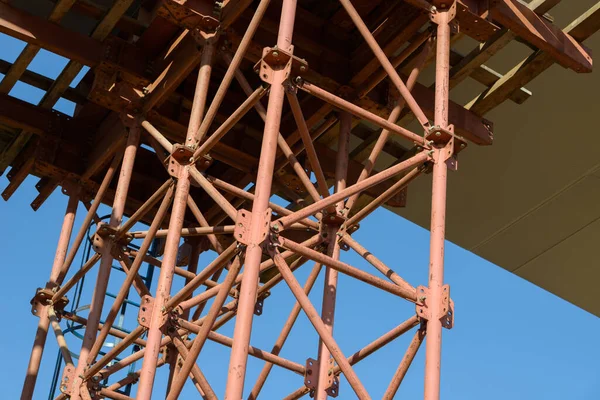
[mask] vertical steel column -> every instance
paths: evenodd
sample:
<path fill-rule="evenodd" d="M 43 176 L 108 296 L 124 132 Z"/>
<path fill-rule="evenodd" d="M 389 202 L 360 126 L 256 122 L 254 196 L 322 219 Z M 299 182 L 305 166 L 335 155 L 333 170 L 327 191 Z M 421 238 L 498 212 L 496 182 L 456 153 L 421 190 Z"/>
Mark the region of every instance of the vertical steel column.
<path fill-rule="evenodd" d="M 339 116 L 340 126 L 338 142 L 338 151 L 336 160 L 335 179 L 335 192 L 338 192 L 346 188 L 350 133 L 352 128 L 352 115 L 346 112 L 341 112 Z M 336 297 L 337 293 L 338 271 L 327 266 L 325 270 L 325 274 L 321 317 L 329 333 L 333 334 Z M 320 400 L 325 400 L 328 396 L 327 390 L 329 387 L 328 383 L 331 376 L 330 371 L 330 359 L 331 355 L 329 350 L 320 338 L 318 359 L 319 367 L 319 375 L 315 395 L 315 399 Z M 335 260 L 339 260 L 340 256 L 340 247 L 338 233 L 339 226 L 333 224 L 328 231 L 329 238 L 328 255 Z M 335 205 L 336 212 L 339 216 L 344 209 L 345 203 L 343 199 Z M 323 218 L 327 218 L 326 214 Z"/>
<path fill-rule="evenodd" d="M 38 325 L 25 379 L 21 396 L 21 400 L 31 400 L 33 395 L 45 344 L 50 321 L 46 306 L 40 314 Z M 70 193 L 66 210 L 52 267 L 49 283 L 54 284 L 57 280 L 66 256 L 76 214 L 79 198 L 78 193 Z"/>
<path fill-rule="evenodd" d="M 79 387 L 83 384 L 82 376 L 90 361 L 88 358 L 91 349 L 95 341 L 100 320 L 113 261 L 110 243 L 101 250 L 101 260 L 90 307 L 82 345 L 75 373 L 75 377 L 73 381 L 71 399 L 76 400 L 80 399 Z M 112 211 L 109 225 L 116 228 L 121 224 L 137 151 L 141 129 L 140 125 L 136 124 L 130 128 L 114 198 Z"/>
<path fill-rule="evenodd" d="M 178 249 L 186 210 L 190 186 L 189 165 L 181 165 L 177 179 L 177 183 L 174 201 L 165 244 L 164 255 L 158 281 L 148 333 L 145 355 L 143 360 L 137 396 L 137 400 L 150 400 L 152 396 L 152 391 L 161 344 L 162 336 L 161 326 L 164 307 L 170 295 L 173 277 L 176 265 Z M 201 61 L 197 83 L 200 87 L 196 87 L 192 107 L 192 116 L 190 120 L 186 139 L 186 143 L 195 143 L 197 136 L 196 128 L 203 116 L 207 96 L 211 70 L 207 65 L 211 64 L 214 52 L 212 40 L 207 40 Z"/>
<path fill-rule="evenodd" d="M 286 70 L 282 69 L 274 72 L 269 98 L 256 183 L 255 197 L 252 208 L 250 239 L 251 244 L 247 248 L 245 258 L 245 269 L 240 290 L 238 311 L 234 330 L 233 343 L 229 367 L 225 398 L 231 400 L 238 400 L 242 399 L 254 308 L 256 301 L 260 266 L 262 254 L 261 241 L 261 225 L 263 216 L 268 207 L 270 196 L 280 123 L 285 92 L 283 84 L 286 78 Z M 277 43 L 277 47 L 290 52 L 296 11 L 296 0 L 283 0 Z"/>
<path fill-rule="evenodd" d="M 424 396 L 425 400 L 438 400 L 440 395 L 441 347 L 442 321 L 437 317 L 441 315 L 442 294 L 444 276 L 444 251 L 445 229 L 447 170 L 445 145 L 435 147 L 432 186 L 432 196 L 430 238 L 429 291 L 426 301 L 429 308 L 430 317 L 427 323 L 425 374 Z M 448 130 L 449 79 L 450 29 L 449 23 L 451 17 L 449 11 L 436 12 L 434 20 L 437 24 L 435 101 L 435 125 Z"/>

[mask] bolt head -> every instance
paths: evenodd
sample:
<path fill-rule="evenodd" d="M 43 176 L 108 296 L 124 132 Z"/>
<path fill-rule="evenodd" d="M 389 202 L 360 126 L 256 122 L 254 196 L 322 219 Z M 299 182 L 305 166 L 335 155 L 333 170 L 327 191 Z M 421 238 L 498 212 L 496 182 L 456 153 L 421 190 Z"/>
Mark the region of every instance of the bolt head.
<path fill-rule="evenodd" d="M 435 135 L 436 137 L 440 137 L 441 136 L 441 132 L 436 132 Z"/>
<path fill-rule="evenodd" d="M 279 55 L 280 54 L 276 51 L 275 51 L 271 54 L 275 57 L 278 57 Z"/>
<path fill-rule="evenodd" d="M 306 66 L 300 66 L 300 71 L 304 72 L 305 70 L 306 72 Z"/>

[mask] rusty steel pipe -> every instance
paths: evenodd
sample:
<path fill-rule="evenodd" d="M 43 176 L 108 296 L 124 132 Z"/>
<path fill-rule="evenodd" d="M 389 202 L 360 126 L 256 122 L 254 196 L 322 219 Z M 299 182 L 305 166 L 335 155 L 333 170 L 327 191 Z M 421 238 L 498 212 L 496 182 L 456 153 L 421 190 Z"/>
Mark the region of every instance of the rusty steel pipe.
<path fill-rule="evenodd" d="M 169 234 L 166 239 L 164 254 L 152 310 L 148 332 L 148 336 L 145 356 L 143 361 L 137 398 L 141 400 L 150 400 L 156 371 L 156 364 L 158 359 L 162 334 L 161 330 L 163 310 L 170 295 L 180 238 L 180 233 L 182 229 L 186 208 L 186 202 L 190 189 L 189 167 L 184 167 L 180 169 L 169 226 Z"/>
<path fill-rule="evenodd" d="M 261 0 L 257 7 L 236 51 L 230 64 L 208 109 L 195 137 L 200 143 L 208 131 L 227 92 L 236 71 L 241 63 L 255 33 L 258 28 L 263 17 L 270 3 L 270 0 Z"/>
<path fill-rule="evenodd" d="M 188 376 L 192 376 L 199 385 L 202 392 L 202 397 L 206 399 L 214 400 L 218 399 L 212 388 L 206 379 L 204 375 L 196 363 L 194 362 Z M 189 351 L 185 344 L 177 334 L 171 335 L 172 342 L 185 363 L 189 356 Z M 173 389 L 173 384 L 183 377 L 183 382 L 187 381 L 187 376 L 183 376 L 181 369 L 173 378 L 171 385 L 167 392 L 167 397 L 168 399 Z"/>
<path fill-rule="evenodd" d="M 72 313 L 64 312 L 61 315 L 62 318 L 72 321 L 79 324 L 86 325 L 87 323 L 87 319 Z M 119 329 L 111 328 L 109 332 L 110 335 L 120 339 L 127 339 L 128 333 Z M 138 338 L 133 341 L 133 343 L 142 346 L 146 346 L 146 341 L 142 339 Z M 98 330 L 102 329 L 104 325 L 102 323 L 98 325 Z"/>
<path fill-rule="evenodd" d="M 125 234 L 138 222 L 146 215 L 148 211 L 156 205 L 160 200 L 164 198 L 168 190 L 174 186 L 174 181 L 171 179 L 169 179 L 137 210 L 134 213 L 128 220 L 119 227 L 118 232 L 119 232 L 116 236 L 117 240 Z"/>
<path fill-rule="evenodd" d="M 392 283 L 356 268 L 350 265 L 334 259 L 324 254 L 311 249 L 285 238 L 279 238 L 281 246 L 307 258 L 320 263 L 361 281 L 412 302 L 416 302 L 416 290 L 407 290 Z"/>
<path fill-rule="evenodd" d="M 387 389 L 382 398 L 385 400 L 393 400 L 399 387 L 402 382 L 420 347 L 425 336 L 425 330 L 419 329 L 415 334 L 392 379 Z"/>
<path fill-rule="evenodd" d="M 214 133 L 207 138 L 193 153 L 193 158 L 198 159 L 207 154 L 248 112 L 251 109 L 256 106 L 267 93 L 268 89 L 262 86 L 260 86 L 249 94 L 246 100 L 216 129 Z"/>
<path fill-rule="evenodd" d="M 427 333 L 425 367 L 425 385 L 424 396 L 425 400 L 439 400 L 440 394 L 442 322 L 441 322 L 444 273 L 444 251 L 447 179 L 446 146 L 435 149 L 435 162 L 433 167 L 430 239 L 429 288 L 429 294 L 426 300 L 430 315 L 434 316 L 427 321 Z M 451 33 L 449 12 L 437 12 L 436 74 L 435 89 L 435 125 L 448 130 L 449 76 L 450 37 Z"/>
<path fill-rule="evenodd" d="M 189 168 L 189 173 L 192 179 L 198 184 L 233 221 L 235 221 L 237 217 L 237 211 L 235 207 L 220 193 L 219 193 L 208 179 L 194 167 Z"/>
<path fill-rule="evenodd" d="M 418 325 L 419 321 L 416 316 L 413 316 L 408 319 L 396 327 L 386 333 L 352 355 L 348 359 L 349 365 L 354 365 L 367 357 L 388 344 L 411 329 Z M 333 374 L 340 372 L 341 370 L 339 366 L 335 366 L 333 369 Z"/>
<path fill-rule="evenodd" d="M 142 120 L 141 125 L 151 136 L 151 137 L 155 139 L 158 144 L 162 147 L 170 154 L 173 152 L 173 144 L 155 127 L 147 120 Z"/>
<path fill-rule="evenodd" d="M 46 341 L 50 320 L 49 316 L 46 312 L 42 312 L 39 318 L 37 329 L 29 361 L 26 376 L 21 395 L 21 400 L 31 400 L 33 396 L 34 391 Z M 49 281 L 51 283 L 57 283 L 58 278 L 67 253 L 68 247 L 74 224 L 79 198 L 79 194 L 70 194 L 63 219 Z"/>
<path fill-rule="evenodd" d="M 200 210 L 198 206 L 191 196 L 188 196 L 187 202 L 188 208 L 192 213 L 199 224 L 203 227 L 208 227 L 209 223 L 208 222 Z M 223 252 L 223 247 L 214 234 L 208 234 L 207 237 L 213 248 L 219 254 Z"/>
<path fill-rule="evenodd" d="M 393 270 L 376 257 L 348 234 L 343 234 L 342 240 L 351 248 L 390 280 L 400 287 L 404 288 L 407 292 L 416 291 L 416 288 L 411 285 L 403 279 Z"/>
<path fill-rule="evenodd" d="M 426 30 L 421 33 L 404 49 L 403 49 L 399 55 L 390 60 L 393 67 L 396 68 L 407 59 L 424 43 L 432 37 L 432 30 Z M 357 97 L 362 98 L 368 94 L 388 76 L 386 70 L 379 70 L 371 75 L 368 80 L 360 85 L 357 89 Z M 409 86 L 407 81 L 407 87 L 411 90 Z M 415 60 L 415 64 L 419 62 Z M 428 56 L 424 58 L 427 60 Z"/>
<path fill-rule="evenodd" d="M 105 320 L 104 325 L 99 334 L 90 352 L 90 357 L 93 361 L 100 351 L 112 325 L 120 310 L 124 300 L 127 298 L 130 288 L 138 274 L 143 261 L 143 257 L 149 250 L 155 234 L 162 223 L 166 215 L 172 200 L 174 191 L 172 186 L 167 188 L 167 192 L 164 196 L 160 206 L 153 220 L 149 229 L 149 235 L 145 238 L 140 247 L 139 251 L 130 267 L 117 295 Z M 146 287 L 146 294 L 148 294 L 148 290 Z"/>
<path fill-rule="evenodd" d="M 387 129 L 391 132 L 400 136 L 418 145 L 424 146 L 426 143 L 423 137 L 407 129 L 389 122 L 385 119 L 335 95 L 307 81 L 303 81 L 297 86 L 302 90 L 316 97 L 356 116 L 362 119 L 369 121 L 383 129 Z"/>
<path fill-rule="evenodd" d="M 104 304 L 105 296 L 112 267 L 113 258 L 111 252 L 112 245 L 109 241 L 101 251 L 101 259 L 88 316 L 88 323 L 86 327 L 77 365 L 75 371 L 75 377 L 72 384 L 72 400 L 80 400 L 79 388 L 83 382 L 81 378 L 87 366 L 93 361 L 89 356 L 93 345 L 96 340 L 97 330 Z M 115 193 L 109 225 L 115 229 L 121 224 L 130 183 L 139 142 L 141 129 L 139 125 L 135 125 L 129 129 L 129 135 L 123 157 L 120 174 Z"/>
<path fill-rule="evenodd" d="M 271 353 L 275 355 L 279 354 L 285 343 L 298 317 L 301 310 L 300 304 L 296 301 L 275 343 L 272 348 Z M 257 399 L 270 373 L 274 364 L 267 361 L 263 367 L 251 392 L 248 399 L 253 400 Z M 304 293 L 308 296 L 321 270 L 321 264 L 316 263 L 308 277 L 304 286 Z"/>
<path fill-rule="evenodd" d="M 256 194 L 252 207 L 250 235 L 250 243 L 247 247 L 245 257 L 245 270 L 240 291 L 238 310 L 235 326 L 226 388 L 225 399 L 238 400 L 242 398 L 248 354 L 248 348 L 254 312 L 262 253 L 261 243 L 263 216 L 268 207 L 270 197 L 277 147 L 277 138 L 279 133 L 285 92 L 283 84 L 289 73 L 284 69 L 274 71 L 268 104 L 266 118 L 256 182 Z M 277 43 L 278 48 L 285 51 L 292 51 L 291 45 L 296 11 L 296 0 L 283 0 Z M 234 71 L 240 66 L 233 62 L 229 65 Z"/>
<path fill-rule="evenodd" d="M 338 142 L 338 150 L 336 159 L 335 178 L 335 193 L 340 192 L 346 188 L 347 171 L 348 167 L 349 145 L 352 126 L 352 115 L 346 112 L 341 112 L 339 116 L 340 126 Z M 338 271 L 326 265 L 325 271 L 321 317 L 327 331 L 333 336 L 335 311 L 335 307 L 337 295 Z M 319 371 L 315 396 L 316 400 L 326 400 L 328 396 L 329 365 L 331 354 L 321 338 L 319 339 L 318 352 L 318 359 Z M 341 248 L 338 240 L 331 240 L 328 246 L 327 255 L 336 261 L 339 261 Z M 338 232 L 339 226 L 334 225 L 326 228 L 330 236 L 336 239 Z M 344 208 L 344 201 L 340 201 L 335 205 L 334 212 L 338 215 L 342 215 Z"/>
<path fill-rule="evenodd" d="M 236 186 L 217 178 L 212 177 L 208 177 L 211 183 L 216 187 L 235 195 L 239 197 L 250 201 L 254 201 L 255 195 L 251 193 L 239 188 Z M 269 207 L 275 212 L 280 215 L 286 216 L 293 214 L 293 211 L 287 209 L 276 204 L 269 202 Z M 305 218 L 298 221 L 300 223 L 308 227 L 319 230 L 319 226 L 318 222 Z"/>
<path fill-rule="evenodd" d="M 180 237 L 188 237 L 213 235 L 222 234 L 232 234 L 236 225 L 227 225 L 225 226 L 219 226 L 197 227 L 183 228 L 180 233 Z M 130 236 L 135 239 L 145 238 L 149 235 L 149 231 L 138 231 L 130 233 Z M 169 231 L 168 229 L 161 229 L 157 231 L 155 237 L 161 238 L 167 236 Z"/>
<path fill-rule="evenodd" d="M 231 263 L 230 269 L 224 282 L 213 302 L 209 311 L 195 338 L 182 366 L 180 372 L 174 379 L 169 392 L 167 396 L 167 400 L 176 400 L 180 395 L 188 375 L 192 370 L 211 330 L 223 306 L 236 279 L 242 263 L 238 256 L 235 261 Z"/>
<path fill-rule="evenodd" d="M 429 159 L 428 152 L 422 151 L 414 156 L 366 179 L 345 189 L 295 212 L 287 216 L 281 218 L 274 222 L 275 225 L 279 225 L 283 230 L 290 225 L 303 219 L 323 209 L 356 193 L 359 193 L 392 177 L 408 169 L 424 163 Z"/>
<path fill-rule="evenodd" d="M 356 182 L 360 182 L 369 176 L 375 166 L 377 160 L 389 138 L 390 131 L 386 129 L 383 129 L 380 134 Z M 415 65 L 412 70 L 407 80 L 407 87 L 411 92 L 418 78 L 431 50 L 431 46 L 427 45 L 421 52 L 415 61 Z M 406 103 L 404 99 L 400 98 L 390 113 L 388 120 L 391 123 L 396 123 L 404 109 Z M 357 193 L 348 199 L 345 206 L 349 214 L 358 198 Z"/>
<path fill-rule="evenodd" d="M 165 310 L 170 310 L 178 305 L 192 294 L 194 290 L 204 283 L 206 280 L 218 270 L 225 266 L 235 254 L 237 250 L 237 243 L 234 242 L 214 260 L 198 274 L 177 293 L 171 297 L 165 305 Z M 222 287 L 222 283 L 214 287 Z"/>
<path fill-rule="evenodd" d="M 422 168 L 420 166 L 413 169 L 391 186 L 383 193 L 373 200 L 363 208 L 350 217 L 346 222 L 346 226 L 349 227 L 357 224 L 369 215 L 376 209 L 386 203 L 390 199 L 422 173 Z"/>
<path fill-rule="evenodd" d="M 272 256 L 278 269 L 295 297 L 300 304 L 305 313 L 321 339 L 325 344 L 333 357 L 340 367 L 353 390 L 359 399 L 370 399 L 369 395 L 338 346 L 330 332 L 327 329 L 316 310 L 300 286 L 286 262 L 279 254 L 275 253 Z"/>
<path fill-rule="evenodd" d="M 71 249 L 68 253 L 60 269 L 59 275 L 56 279 L 57 283 L 61 284 L 68 271 L 87 233 L 89 227 L 104 196 L 121 161 L 123 154 L 118 152 L 114 157 L 107 171 L 95 196 L 91 206 L 83 221 L 80 229 L 71 246 Z"/>
<path fill-rule="evenodd" d="M 87 369 L 83 375 L 83 381 L 87 380 L 93 376 L 101 371 L 106 365 L 112 361 L 122 352 L 145 332 L 145 328 L 141 326 L 138 326 L 128 334 L 123 340 L 119 342 L 106 354 Z"/>
<path fill-rule="evenodd" d="M 306 152 L 308 158 L 312 169 L 314 173 L 322 196 L 325 197 L 329 196 L 329 185 L 328 185 L 317 155 L 307 124 L 302 112 L 301 106 L 295 93 L 288 92 L 286 95 L 289 104 Z"/>
<path fill-rule="evenodd" d="M 218 33 L 211 37 L 205 38 L 201 56 L 199 70 L 195 87 L 194 100 L 192 105 L 186 137 L 186 145 L 193 147 L 199 142 L 198 134 L 198 130 L 203 119 L 205 110 L 207 95 L 208 91 L 205 89 L 209 86 L 215 52 L 215 48 L 218 37 Z"/>
<path fill-rule="evenodd" d="M 61 328 L 56 314 L 53 307 L 47 307 L 48 315 L 53 330 L 62 356 L 65 362 L 65 364 L 73 366 L 73 361 Z"/>
<path fill-rule="evenodd" d="M 384 52 L 381 48 L 360 16 L 352 4 L 350 0 L 339 0 L 342 5 L 374 54 L 386 72 L 389 78 L 405 100 L 408 106 L 422 126 L 426 128 L 429 126 L 429 121 L 409 90 L 404 83 Z"/>

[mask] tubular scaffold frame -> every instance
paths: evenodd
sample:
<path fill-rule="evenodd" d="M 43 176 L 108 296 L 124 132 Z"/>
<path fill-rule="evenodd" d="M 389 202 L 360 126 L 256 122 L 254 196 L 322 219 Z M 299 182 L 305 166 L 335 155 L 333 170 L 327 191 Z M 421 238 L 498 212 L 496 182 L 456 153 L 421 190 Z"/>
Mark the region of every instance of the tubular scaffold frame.
<path fill-rule="evenodd" d="M 298 388 L 285 398 L 296 399 L 309 393 L 320 400 L 338 395 L 340 373 L 344 375 L 358 399 L 370 398 L 352 366 L 415 327 L 414 335 L 383 397 L 393 399 L 420 346 L 425 341 L 425 400 L 438 400 L 440 392 L 442 329 L 452 328 L 454 309 L 449 286 L 444 283 L 444 249 L 447 173 L 457 168 L 457 154 L 467 146 L 449 122 L 450 58 L 451 24 L 457 12 L 456 2 L 424 3 L 435 28 L 409 51 L 421 50 L 405 83 L 349 0 L 339 0 L 386 73 L 379 81 L 388 77 L 399 96 L 387 120 L 315 84 L 305 77 L 309 65 L 294 55 L 293 40 L 296 0 L 283 0 L 276 45 L 264 49 L 256 70 L 264 84 L 254 90 L 238 68 L 269 1 L 261 0 L 234 55 L 221 54 L 215 49 L 220 30 L 197 31 L 197 39 L 203 47 L 190 121 L 184 143 L 172 143 L 145 116 L 152 107 L 151 99 L 138 113 L 120 115 L 129 132 L 123 149 L 116 152 L 75 238 L 71 240 L 79 197 L 78 187 L 63 185 L 69 200 L 48 285 L 38 291 L 32 302 L 39 323 L 22 398 L 32 398 L 48 329 L 51 325 L 66 364 L 60 385 L 61 399 L 129 398 L 118 391 L 126 385 L 137 382 L 137 400 L 151 399 L 157 367 L 170 364 L 171 372 L 167 400 L 177 399 L 189 377 L 204 399 L 218 398 L 196 361 L 208 339 L 231 348 L 225 399 L 239 400 L 243 397 L 248 356 L 258 357 L 266 362 L 248 398 L 257 399 L 273 365 L 301 374 Z M 412 286 L 351 237 L 359 222 L 421 175 L 432 175 L 429 280 L 426 286 Z M 415 314 L 353 355 L 343 354 L 333 335 L 336 289 L 339 272 L 415 304 Z M 237 121 L 254 108 L 265 122 L 255 187 L 245 190 L 204 173 L 202 160 Z M 297 95 L 300 90 L 318 98 L 337 110 L 340 125 L 334 189 L 332 194 L 313 144 L 316 134 L 309 131 Z M 271 352 L 249 345 L 254 313 L 270 289 L 281 283 L 287 285 L 297 300 Z M 124 221 L 124 211 L 141 134 L 146 134 L 171 177 L 131 216 Z M 271 203 L 273 174 L 282 166 L 275 156 L 281 150 L 313 201 L 296 212 Z M 355 116 L 383 129 L 357 181 L 347 182 L 350 131 Z M 320 338 L 317 360 L 308 359 L 305 365 L 278 356 L 300 312 L 304 312 Z M 66 281 L 74 260 L 114 175 L 119 174 L 109 223 L 99 223 L 93 239 L 95 254 Z M 65 312 L 66 295 L 96 264 L 100 264 L 87 320 Z M 411 93 L 422 69 L 435 51 L 435 119 L 431 123 Z M 398 135 L 413 144 L 411 156 L 384 170 L 371 175 L 373 167 L 390 135 Z M 136 328 L 125 336 L 112 328 L 117 314 L 131 288 L 143 299 Z M 234 78 L 248 95 L 243 104 L 211 135 L 207 134 Z M 234 225 L 211 225 L 190 194 L 191 185 L 204 189 Z M 73 360 L 59 324 L 61 318 L 74 319 L 86 326 L 78 360 Z M 303 147 L 293 150 L 280 132 L 282 109 L 287 100 L 294 116 Z M 127 273 L 108 313 L 103 313 L 111 266 L 115 259 Z M 229 66 L 211 103 L 206 107 L 212 65 L 220 55 Z M 341 249 L 352 249 L 368 261 L 383 277 L 361 270 L 339 260 Z M 199 236 L 206 239 L 194 247 L 186 271 L 176 265 L 181 239 Z M 401 178 L 366 206 L 356 207 L 360 193 L 395 176 Z M 156 289 L 152 294 L 137 274 L 143 262 L 153 263 L 161 268 Z M 307 296 L 321 271 L 325 277 L 322 310 L 317 310 Z M 138 360 L 144 360 L 140 370 L 108 386 L 99 383 Z M 422 132 L 415 132 L 395 124 L 406 107 L 414 116 Z M 154 238 L 165 238 L 163 260 L 150 257 L 147 253 Z M 315 264 L 303 288 L 293 272 L 309 260 Z M 131 228 L 159 204 L 148 230 L 139 232 Z M 219 255 L 203 269 L 198 266 L 199 254 L 210 247 Z M 305 149 L 317 185 L 313 184 L 308 170 L 295 157 Z M 100 350 L 110 334 L 122 339 L 101 358 Z M 309 238 L 299 243 L 285 236 L 292 229 L 310 233 Z M 251 210 L 240 209 L 221 192 L 252 203 Z M 217 333 L 217 329 L 234 319 L 233 338 Z M 183 289 L 173 294 L 171 287 L 176 274 L 187 281 Z M 184 227 L 184 213 L 192 212 L 198 227 Z M 118 361 L 118 356 L 135 343 L 141 349 Z M 259 275 L 268 270 L 276 271 L 266 283 L 259 284 Z M 234 242 L 226 247 L 218 237 L 231 234 Z M 127 246 L 134 239 L 143 239 L 139 251 Z M 267 108 L 259 102 L 268 93 Z M 365 94 L 375 85 L 367 84 L 362 89 Z M 159 228 L 168 220 L 168 230 Z M 213 302 L 203 316 L 208 300 Z M 207 289 L 194 294 L 202 285 Z"/>

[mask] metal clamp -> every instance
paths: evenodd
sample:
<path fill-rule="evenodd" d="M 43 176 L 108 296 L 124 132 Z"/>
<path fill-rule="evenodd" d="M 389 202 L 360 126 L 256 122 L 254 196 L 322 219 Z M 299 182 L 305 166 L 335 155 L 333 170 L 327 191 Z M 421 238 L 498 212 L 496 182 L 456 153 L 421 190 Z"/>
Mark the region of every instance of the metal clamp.
<path fill-rule="evenodd" d="M 269 232 L 269 228 L 272 212 L 273 211 L 268 207 L 263 216 L 259 221 L 260 227 L 260 237 L 258 243 L 252 243 L 251 232 L 251 226 L 252 214 L 250 211 L 243 209 L 238 210 L 234 230 L 234 239 L 245 245 L 253 244 L 258 245 L 264 242 Z"/>
<path fill-rule="evenodd" d="M 149 295 L 143 295 L 141 305 L 138 314 L 138 321 L 139 325 L 150 329 L 150 325 L 153 314 L 154 307 L 154 303 L 155 299 Z M 169 317 L 169 315 L 161 312 L 161 316 L 160 325 L 161 328 L 165 325 Z"/>
<path fill-rule="evenodd" d="M 306 361 L 306 370 L 304 382 L 305 386 L 313 392 L 317 389 L 317 384 L 319 377 L 319 362 L 309 357 Z M 334 359 L 329 357 L 329 369 L 327 385 L 324 389 L 330 397 L 337 397 L 339 394 L 339 375 L 333 373 L 334 363 Z"/>
<path fill-rule="evenodd" d="M 305 60 L 293 55 L 293 45 L 291 51 L 282 50 L 276 46 L 272 48 L 265 47 L 260 61 L 254 66 L 254 70 L 259 76 L 261 80 L 270 84 L 274 84 L 273 77 L 275 71 L 286 70 L 284 81 L 290 78 L 304 75 L 308 70 L 308 64 Z"/>
<path fill-rule="evenodd" d="M 442 323 L 442 327 L 449 329 L 453 328 L 454 316 L 454 304 L 450 297 L 450 289 L 449 285 L 442 285 L 442 297 L 438 315 L 431 315 L 431 310 L 426 300 L 429 298 L 430 289 L 424 286 L 417 286 L 417 295 L 416 312 L 419 317 L 426 320 L 439 319 Z"/>

